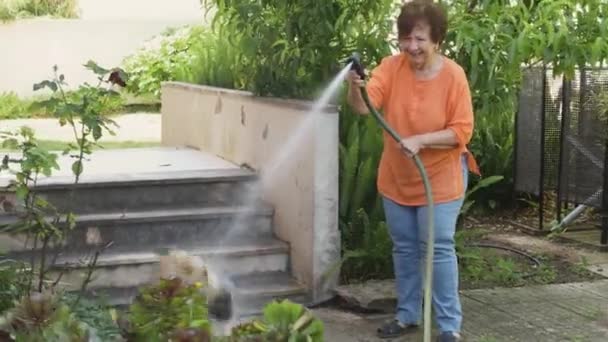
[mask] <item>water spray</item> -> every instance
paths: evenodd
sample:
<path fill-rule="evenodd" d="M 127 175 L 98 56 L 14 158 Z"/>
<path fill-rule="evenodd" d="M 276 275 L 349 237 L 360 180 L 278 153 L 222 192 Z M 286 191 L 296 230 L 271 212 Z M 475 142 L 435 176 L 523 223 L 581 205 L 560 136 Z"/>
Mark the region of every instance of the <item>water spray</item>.
<path fill-rule="evenodd" d="M 424 342 L 431 342 L 431 324 L 432 286 L 434 246 L 434 205 L 431 186 L 426 171 L 422 162 L 417 154 L 413 154 L 413 159 L 418 170 L 422 178 L 425 190 L 428 208 L 427 212 L 428 234 L 426 257 L 424 297 Z M 351 64 L 351 70 L 354 70 L 364 82 L 360 88 L 363 99 L 370 112 L 383 129 L 390 134 L 396 142 L 400 143 L 402 139 L 399 135 L 384 119 L 376 110 L 371 103 L 365 87 L 365 71 L 359 54 L 355 52 L 347 59 L 346 64 Z"/>

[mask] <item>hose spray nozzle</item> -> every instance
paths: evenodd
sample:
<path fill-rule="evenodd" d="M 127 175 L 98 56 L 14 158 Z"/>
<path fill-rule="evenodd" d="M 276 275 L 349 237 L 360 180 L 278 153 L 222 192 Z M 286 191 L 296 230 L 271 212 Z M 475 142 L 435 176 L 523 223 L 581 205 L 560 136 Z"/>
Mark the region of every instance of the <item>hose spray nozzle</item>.
<path fill-rule="evenodd" d="M 209 294 L 208 303 L 208 311 L 210 316 L 218 320 L 224 321 L 228 320 L 232 317 L 233 313 L 232 309 L 233 301 L 232 294 L 227 290 L 223 288 L 215 289 L 213 292 Z"/>
<path fill-rule="evenodd" d="M 347 65 L 352 62 L 351 69 L 351 70 L 355 70 L 357 74 L 361 77 L 362 80 L 365 79 L 365 70 L 361 62 L 361 57 L 359 53 L 355 52 L 346 60 L 346 65 Z"/>

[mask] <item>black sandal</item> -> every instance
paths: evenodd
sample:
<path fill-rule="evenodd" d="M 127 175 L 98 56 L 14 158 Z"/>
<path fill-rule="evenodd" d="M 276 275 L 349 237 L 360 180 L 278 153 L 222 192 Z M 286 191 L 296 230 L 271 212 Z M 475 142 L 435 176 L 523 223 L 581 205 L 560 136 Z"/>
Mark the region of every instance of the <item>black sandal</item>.
<path fill-rule="evenodd" d="M 407 325 L 403 325 L 396 320 L 392 320 L 381 327 L 377 329 L 377 333 L 378 337 L 383 338 L 393 338 L 401 336 L 405 334 L 414 331 L 419 327 L 416 325 L 411 324 Z"/>

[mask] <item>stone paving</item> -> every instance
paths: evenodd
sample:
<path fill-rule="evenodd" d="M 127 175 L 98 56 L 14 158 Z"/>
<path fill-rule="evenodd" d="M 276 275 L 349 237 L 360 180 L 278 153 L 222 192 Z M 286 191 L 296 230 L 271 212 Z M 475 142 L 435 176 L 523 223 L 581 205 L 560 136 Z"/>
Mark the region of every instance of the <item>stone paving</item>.
<path fill-rule="evenodd" d="M 464 316 L 463 327 L 463 335 L 466 341 L 492 342 L 499 341 L 608 341 L 608 280 L 594 282 L 562 284 L 517 288 L 470 290 L 461 292 Z M 400 338 L 383 340 L 375 337 L 375 330 L 383 321 L 393 318 L 389 314 L 373 315 L 357 314 L 331 308 L 315 309 L 315 314 L 324 321 L 326 330 L 325 341 L 332 342 L 411 341 L 422 341 L 422 329 L 418 334 Z"/>

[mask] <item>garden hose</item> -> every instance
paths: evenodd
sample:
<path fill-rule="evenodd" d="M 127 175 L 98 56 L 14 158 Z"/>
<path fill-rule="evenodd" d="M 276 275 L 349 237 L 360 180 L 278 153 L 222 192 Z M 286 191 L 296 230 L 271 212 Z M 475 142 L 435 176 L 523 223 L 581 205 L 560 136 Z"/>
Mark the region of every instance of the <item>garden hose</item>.
<path fill-rule="evenodd" d="M 430 342 L 431 338 L 431 319 L 432 293 L 434 250 L 434 204 L 431 186 L 427 173 L 421 160 L 417 154 L 413 154 L 413 159 L 422 179 L 424 186 L 428 208 L 427 214 L 428 235 L 425 268 L 424 308 L 424 342 Z M 369 110 L 384 130 L 389 133 L 396 142 L 400 143 L 402 139 L 399 135 L 384 119 L 375 109 L 371 103 L 364 82 L 360 88 L 363 99 Z M 355 53 L 347 60 L 347 64 L 352 62 L 351 69 L 356 71 L 363 81 L 365 81 L 365 73 L 361 63 L 359 54 Z"/>

